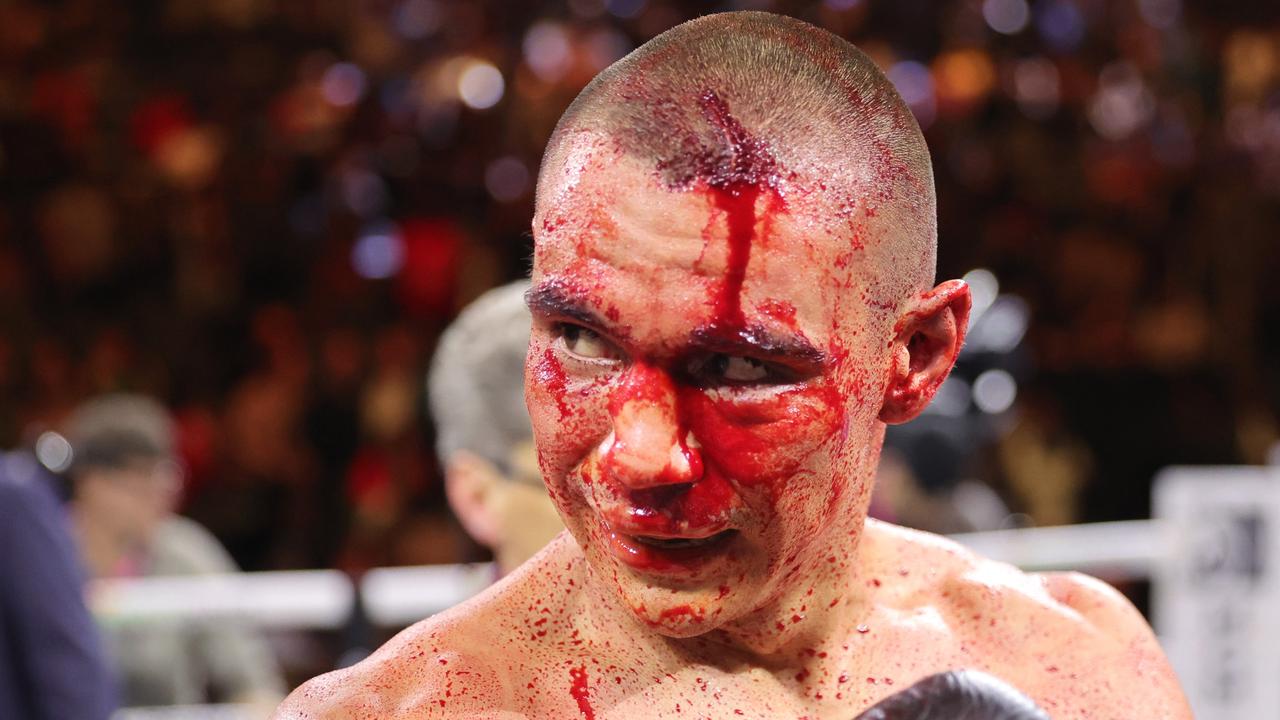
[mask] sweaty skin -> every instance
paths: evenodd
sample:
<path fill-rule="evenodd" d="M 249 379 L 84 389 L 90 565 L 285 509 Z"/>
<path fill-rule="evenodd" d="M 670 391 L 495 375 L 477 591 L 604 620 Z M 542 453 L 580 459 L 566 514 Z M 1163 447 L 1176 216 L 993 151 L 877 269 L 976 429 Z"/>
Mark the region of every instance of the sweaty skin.
<path fill-rule="evenodd" d="M 969 305 L 967 288 L 953 280 L 899 302 L 878 293 L 875 278 L 896 270 L 866 250 L 893 230 L 873 213 L 857 213 L 856 242 L 850 242 L 848 214 L 833 223 L 832 202 L 815 182 L 747 170 L 726 180 L 710 173 L 676 189 L 604 136 L 584 131 L 571 139 L 563 168 L 553 168 L 535 218 L 534 326 L 526 370 L 527 395 L 544 478 L 568 528 L 541 553 L 475 599 L 407 629 L 364 662 L 302 685 L 278 711 L 278 718 L 850 718 L 929 675 L 953 669 L 983 670 L 1018 688 L 1054 718 L 1190 718 L 1190 711 L 1147 624 L 1115 590 L 1078 574 L 1029 574 L 979 557 L 947 540 L 865 518 L 885 423 L 906 421 L 920 412 L 947 374 L 963 339 Z"/>

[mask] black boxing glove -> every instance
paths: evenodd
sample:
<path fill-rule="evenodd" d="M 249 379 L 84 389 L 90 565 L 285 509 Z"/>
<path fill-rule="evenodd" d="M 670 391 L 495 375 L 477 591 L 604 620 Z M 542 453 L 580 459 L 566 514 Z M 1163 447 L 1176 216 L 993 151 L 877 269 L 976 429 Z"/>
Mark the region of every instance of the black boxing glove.
<path fill-rule="evenodd" d="M 989 674 L 974 670 L 956 670 L 932 675 L 904 690 L 885 699 L 856 717 L 855 720 L 1050 720 L 1047 714 L 1028 697 L 1007 683 Z"/>

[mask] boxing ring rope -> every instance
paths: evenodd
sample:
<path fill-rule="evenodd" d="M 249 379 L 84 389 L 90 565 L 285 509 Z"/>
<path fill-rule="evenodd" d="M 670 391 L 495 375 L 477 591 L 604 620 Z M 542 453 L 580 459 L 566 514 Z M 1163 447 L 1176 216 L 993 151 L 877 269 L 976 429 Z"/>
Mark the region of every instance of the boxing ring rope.
<path fill-rule="evenodd" d="M 389 628 L 404 626 L 458 604 L 489 586 L 495 577 L 492 563 L 376 568 L 355 579 L 337 570 L 306 570 L 102 580 L 89 584 L 89 604 L 95 615 L 106 624 L 214 621 L 228 619 L 253 622 L 258 627 L 276 630 L 334 630 L 346 627 L 358 608 L 372 625 Z M 951 538 L 987 557 L 1010 563 L 1028 571 L 1076 570 L 1100 575 L 1110 580 L 1150 579 L 1161 559 L 1162 521 L 1141 520 L 955 534 Z M 259 720 L 251 709 L 237 704 L 121 709 L 112 720 Z"/>
<path fill-rule="evenodd" d="M 177 576 L 93 581 L 89 589 L 89 601 L 94 614 L 107 624 L 128 624 L 166 620 L 193 621 L 226 618 L 249 620 L 261 627 L 276 629 L 337 629 L 349 622 L 359 590 L 362 609 L 372 624 L 386 627 L 403 626 L 448 608 L 476 594 L 492 582 L 494 570 L 488 563 L 374 569 L 355 581 L 337 570 L 276 571 L 194 576 Z M 1141 520 L 955 534 L 953 539 L 983 555 L 1030 571 L 1077 570 L 1116 580 L 1150 578 L 1160 558 L 1161 521 Z"/>

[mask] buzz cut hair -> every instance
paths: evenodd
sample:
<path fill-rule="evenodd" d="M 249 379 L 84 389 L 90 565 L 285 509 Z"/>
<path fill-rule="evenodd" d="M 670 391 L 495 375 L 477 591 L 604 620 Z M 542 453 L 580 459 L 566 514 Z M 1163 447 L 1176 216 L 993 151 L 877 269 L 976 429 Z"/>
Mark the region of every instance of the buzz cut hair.
<path fill-rule="evenodd" d="M 932 286 L 936 259 L 936 204 L 930 155 L 917 121 L 894 87 L 869 57 L 843 38 L 794 18 L 761 12 L 728 12 L 690 20 L 659 35 L 601 72 L 578 96 L 562 116 L 548 144 L 539 175 L 536 201 L 540 213 L 562 189 L 562 174 L 575 137 L 583 132 L 610 139 L 622 152 L 650 163 L 660 183 L 677 192 L 704 182 L 765 182 L 781 193 L 800 191 L 823 200 L 830 222 L 848 233 L 853 243 L 893 269 L 896 279 L 879 278 L 880 293 L 903 296 Z"/>

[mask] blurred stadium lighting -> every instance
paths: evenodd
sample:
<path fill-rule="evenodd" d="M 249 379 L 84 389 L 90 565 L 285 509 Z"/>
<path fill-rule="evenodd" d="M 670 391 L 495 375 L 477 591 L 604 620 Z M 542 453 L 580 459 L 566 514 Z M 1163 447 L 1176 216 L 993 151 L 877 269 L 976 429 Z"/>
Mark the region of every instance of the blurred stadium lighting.
<path fill-rule="evenodd" d="M 604 28 L 589 34 L 586 45 L 587 57 L 592 71 L 598 71 L 603 69 L 628 53 L 634 47 L 624 34 L 610 28 Z"/>
<path fill-rule="evenodd" d="M 351 63 L 341 62 L 332 65 L 326 70 L 321 80 L 321 91 L 326 100 L 335 106 L 344 107 L 353 105 L 359 101 L 366 89 L 366 77 L 364 72 L 357 66 Z"/>
<path fill-rule="evenodd" d="M 926 408 L 925 413 L 952 418 L 961 417 L 965 415 L 969 409 L 972 397 L 972 390 L 970 384 L 959 376 L 952 374 L 944 382 L 937 391 L 933 400 Z"/>
<path fill-rule="evenodd" d="M 388 195 L 386 184 L 377 174 L 363 168 L 353 168 L 341 173 L 340 185 L 343 201 L 352 212 L 361 217 L 368 217 L 380 214 L 384 210 L 387 203 Z"/>
<path fill-rule="evenodd" d="M 53 473 L 61 473 L 70 467 L 73 457 L 73 450 L 69 442 L 61 434 L 51 431 L 46 431 L 39 436 L 35 444 L 36 456 L 40 463 Z"/>
<path fill-rule="evenodd" d="M 1092 125 L 1099 135 L 1110 140 L 1124 139 L 1148 123 L 1154 114 L 1155 100 L 1143 81 L 1139 70 L 1128 62 L 1116 62 L 1108 65 L 1100 73 L 1098 91 L 1089 103 L 1088 116 Z"/>
<path fill-rule="evenodd" d="M 891 66 L 886 75 L 911 109 L 922 128 L 927 127 L 936 116 L 936 100 L 933 80 L 928 68 L 919 62 L 911 61 L 901 61 Z"/>
<path fill-rule="evenodd" d="M 517 156 L 509 155 L 494 160 L 488 164 L 485 173 L 485 184 L 490 195 L 500 202 L 512 202 L 524 196 L 529 186 L 530 174 L 528 169 L 522 160 Z"/>
<path fill-rule="evenodd" d="M 569 0 L 568 4 L 572 12 L 579 17 L 585 19 L 592 19 L 597 18 L 605 12 L 605 8 L 603 0 Z"/>
<path fill-rule="evenodd" d="M 541 79 L 549 83 L 559 81 L 570 68 L 572 60 L 572 50 L 567 32 L 561 24 L 548 21 L 535 23 L 525 34 L 522 47 L 525 60 L 534 73 Z"/>
<path fill-rule="evenodd" d="M 978 376 L 974 382 L 972 395 L 974 403 L 979 409 L 988 414 L 999 414 L 1009 409 L 1013 404 L 1017 395 L 1017 386 L 1015 380 L 1008 372 L 998 369 L 992 369 L 984 372 Z"/>
<path fill-rule="evenodd" d="M 976 268 L 965 274 L 962 279 L 970 288 L 972 303 L 969 321 L 969 328 L 973 327 L 981 316 L 994 301 L 999 293 L 999 287 L 998 280 L 992 272 L 983 268 Z"/>
<path fill-rule="evenodd" d="M 985 0 L 982 7 L 982 12 L 984 19 L 990 28 L 1002 34 L 1015 34 L 1025 29 L 1030 19 L 1030 10 L 1025 0 Z"/>
<path fill-rule="evenodd" d="M 1020 60 L 1015 64 L 1013 74 L 1014 96 L 1021 111 L 1031 119 L 1042 120 L 1049 117 L 1058 109 L 1061 98 L 1061 88 L 1060 77 L 1056 64 L 1045 57 L 1036 56 Z"/>
<path fill-rule="evenodd" d="M 352 247 L 351 260 L 354 271 L 361 277 L 368 279 L 384 279 L 394 276 L 402 269 L 405 259 L 405 247 L 403 239 L 395 226 L 389 223 L 377 223 L 365 229 Z"/>
<path fill-rule="evenodd" d="M 971 320 L 965 348 L 967 351 L 1003 354 L 1012 352 L 1022 340 L 1029 326 L 1030 308 L 1024 300 L 1016 296 L 1006 294 L 996 298 L 978 320 Z"/>
<path fill-rule="evenodd" d="M 499 102 L 503 96 L 505 89 L 503 77 L 499 70 L 489 62 L 474 59 L 467 62 L 459 74 L 457 82 L 458 97 L 470 108 L 480 110 L 491 108 Z"/>
<path fill-rule="evenodd" d="M 1054 49 L 1065 52 L 1074 50 L 1079 46 L 1085 35 L 1085 23 L 1083 15 L 1077 5 L 1069 0 L 1054 0 L 1037 7 L 1036 25 L 1041 37 Z"/>
<path fill-rule="evenodd" d="M 1182 8 L 1181 0 L 1138 0 L 1138 9 L 1143 19 L 1151 26 L 1160 29 L 1169 29 L 1175 26 L 1180 19 Z"/>
<path fill-rule="evenodd" d="M 610 14 L 622 19 L 632 19 L 639 15 L 644 9 L 648 0 L 606 0 L 606 6 Z"/>
<path fill-rule="evenodd" d="M 393 14 L 393 26 L 396 32 L 408 39 L 421 39 L 435 32 L 441 25 L 441 9 L 439 3 L 435 0 L 404 0 Z"/>

